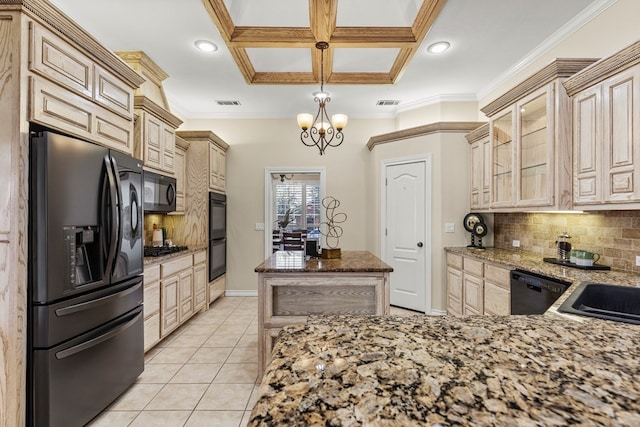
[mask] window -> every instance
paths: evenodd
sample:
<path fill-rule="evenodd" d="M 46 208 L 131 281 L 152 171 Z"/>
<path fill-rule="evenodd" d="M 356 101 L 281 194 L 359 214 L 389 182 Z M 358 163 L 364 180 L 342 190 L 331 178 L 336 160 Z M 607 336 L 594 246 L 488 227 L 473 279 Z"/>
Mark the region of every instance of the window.
<path fill-rule="evenodd" d="M 313 173 L 309 174 L 279 175 L 274 176 L 273 188 L 274 202 L 273 207 L 275 220 L 273 224 L 273 230 L 277 230 L 282 227 L 287 230 L 306 230 L 308 235 L 318 234 L 318 231 L 321 220 L 320 211 L 320 179 L 319 174 Z M 288 220 L 286 217 L 289 211 Z"/>

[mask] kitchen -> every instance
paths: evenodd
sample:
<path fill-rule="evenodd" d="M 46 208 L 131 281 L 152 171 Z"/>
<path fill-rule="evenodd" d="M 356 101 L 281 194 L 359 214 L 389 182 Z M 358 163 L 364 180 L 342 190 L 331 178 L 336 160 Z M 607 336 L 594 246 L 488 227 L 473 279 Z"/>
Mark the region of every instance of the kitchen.
<path fill-rule="evenodd" d="M 344 249 L 368 248 L 374 253 L 381 253 L 379 176 L 379 163 L 383 156 L 400 157 L 414 154 L 401 143 L 380 145 L 370 153 L 364 146 L 371 137 L 429 123 L 466 120 L 475 121 L 479 118 L 478 109 L 555 57 L 604 57 L 636 41 L 638 35 L 632 20 L 637 6 L 631 1 L 619 1 L 572 35 L 571 39 L 557 45 L 534 63 L 477 101 L 456 102 L 449 100 L 402 113 L 395 119 L 353 119 L 347 129 L 351 145 L 347 142 L 333 152 L 327 151 L 327 186 L 348 211 L 350 220 L 345 226 Z M 257 281 L 253 269 L 263 258 L 263 234 L 253 226 L 262 221 L 263 201 L 262 175 L 265 166 L 286 166 L 293 158 L 299 166 L 325 165 L 324 159 L 300 144 L 292 146 L 290 141 L 297 141 L 299 135 L 293 119 L 254 119 L 249 127 L 244 119 L 188 119 L 183 126 L 190 129 L 212 129 L 232 146 L 227 157 L 227 192 L 230 212 L 233 219 L 229 224 L 229 240 L 243 243 L 228 246 L 228 294 L 246 295 L 256 291 Z M 530 250 L 547 256 L 553 255 L 554 232 L 539 238 L 535 233 L 549 221 L 567 227 L 585 227 L 576 231 L 568 230 L 574 236 L 574 245 L 582 244 L 610 258 L 611 265 L 633 268 L 635 259 L 633 234 L 622 230 L 637 228 L 635 211 L 580 215 L 572 217 L 557 214 L 546 216 L 531 228 L 511 228 L 502 223 L 522 225 L 522 220 L 538 214 L 495 214 L 494 245 L 511 249 L 513 240 L 520 240 L 523 252 Z M 465 246 L 468 242 L 468 234 L 462 231 L 461 220 L 469 210 L 467 177 L 458 172 L 468 159 L 434 157 L 434 164 L 443 165 L 434 182 L 434 188 L 441 188 L 444 181 L 452 192 L 458 186 L 459 199 L 439 197 L 448 204 L 433 219 L 440 240 L 433 242 L 434 266 L 443 266 L 433 279 L 433 283 L 444 283 L 444 254 L 441 249 L 448 246 Z M 20 329 L 15 324 L 15 319 L 21 319 L 21 295 L 9 293 L 3 308 L 3 328 L 12 343 L 20 343 Z M 13 257 L 6 265 L 13 266 L 3 274 L 11 275 L 2 283 L 24 283 L 23 274 L 13 268 L 27 262 L 23 254 L 3 244 L 3 252 Z M 27 225 L 15 215 L 2 215 L 5 222 L 2 230 L 8 230 L 4 241 L 17 245 L 19 230 Z M 583 230 L 599 226 L 612 242 L 601 250 L 587 239 L 594 234 Z M 5 370 L 13 371 L 22 364 L 20 346 L 7 350 Z M 432 292 L 433 309 L 446 310 L 446 289 L 435 287 Z M 9 390 L 20 389 L 21 378 L 10 375 L 1 384 Z M 8 167 L 2 173 L 15 172 L 1 181 L 7 185 L 18 186 L 15 171 Z M 446 222 L 455 222 L 457 233 L 441 234 L 440 227 Z M 11 207 L 10 212 L 17 212 L 19 199 L 13 198 L 2 205 Z M 17 110 L 9 108 L 5 117 L 13 117 Z M 11 187 L 5 194 L 15 194 L 19 187 Z M 264 145 L 264 135 L 275 135 Z M 19 158 L 19 151 L 14 148 L 14 160 Z M 459 140 L 466 144 L 461 133 Z M 20 424 L 6 421 L 7 425 Z M 4 414 L 16 413 L 2 410 Z"/>

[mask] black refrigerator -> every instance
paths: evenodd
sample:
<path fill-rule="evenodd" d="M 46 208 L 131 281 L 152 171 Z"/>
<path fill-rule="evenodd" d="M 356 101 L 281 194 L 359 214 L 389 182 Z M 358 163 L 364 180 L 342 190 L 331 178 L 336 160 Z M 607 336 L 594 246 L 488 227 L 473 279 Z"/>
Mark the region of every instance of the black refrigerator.
<path fill-rule="evenodd" d="M 100 413 L 136 380 L 144 366 L 142 302 L 143 243 L 142 170 L 141 161 L 98 145 L 47 131 L 31 133 L 30 146 L 29 199 L 29 264 L 27 334 L 27 423 L 31 426 L 83 426 Z"/>

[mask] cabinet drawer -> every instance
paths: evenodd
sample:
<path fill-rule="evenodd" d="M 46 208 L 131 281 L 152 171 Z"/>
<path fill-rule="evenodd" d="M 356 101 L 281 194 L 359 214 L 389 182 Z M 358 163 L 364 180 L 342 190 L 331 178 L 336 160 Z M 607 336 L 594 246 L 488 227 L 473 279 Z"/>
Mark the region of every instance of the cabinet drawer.
<path fill-rule="evenodd" d="M 144 281 L 145 283 L 149 283 L 160 280 L 160 265 L 158 264 L 148 267 L 145 266 L 144 271 Z"/>
<path fill-rule="evenodd" d="M 207 258 L 207 255 L 206 250 L 202 250 L 204 251 L 200 251 L 193 254 L 193 264 L 195 265 L 206 262 Z"/>
<path fill-rule="evenodd" d="M 144 321 L 144 350 L 145 352 L 154 346 L 160 339 L 160 313 L 155 314 Z"/>
<path fill-rule="evenodd" d="M 166 277 L 176 273 L 187 268 L 191 267 L 193 263 L 193 255 L 186 255 L 188 256 L 183 256 L 170 261 L 165 262 L 161 264 L 161 277 Z"/>
<path fill-rule="evenodd" d="M 462 256 L 454 254 L 448 253 L 447 256 L 447 265 L 460 269 L 462 269 L 463 264 L 462 257 Z"/>
<path fill-rule="evenodd" d="M 464 257 L 463 261 L 464 271 L 479 277 L 483 277 L 483 262 L 470 258 Z"/>
<path fill-rule="evenodd" d="M 160 283 L 161 282 L 157 281 L 147 285 L 146 282 L 143 290 L 144 294 L 144 298 L 143 309 L 145 319 L 159 312 L 160 308 Z"/>
<path fill-rule="evenodd" d="M 29 69 L 63 86 L 81 96 L 91 99 L 93 91 L 93 62 L 87 57 L 56 35 L 34 22 L 30 22 L 30 56 Z"/>
<path fill-rule="evenodd" d="M 484 273 L 485 281 L 498 285 L 506 290 L 510 290 L 510 271 L 511 270 L 491 265 L 485 264 L 484 269 Z"/>

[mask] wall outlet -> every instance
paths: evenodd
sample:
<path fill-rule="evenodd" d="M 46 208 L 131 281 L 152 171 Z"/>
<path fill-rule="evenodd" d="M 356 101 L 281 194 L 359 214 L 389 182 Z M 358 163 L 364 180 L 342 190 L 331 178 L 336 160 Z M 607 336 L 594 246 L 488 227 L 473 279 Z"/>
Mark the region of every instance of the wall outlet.
<path fill-rule="evenodd" d="M 445 223 L 445 233 L 454 233 L 455 231 L 455 224 L 453 223 Z"/>
<path fill-rule="evenodd" d="M 520 241 L 518 240 L 513 240 L 512 242 L 512 246 L 518 248 L 516 247 L 520 247 Z"/>
<path fill-rule="evenodd" d="M 260 230 L 264 230 L 265 228 L 265 227 L 264 223 L 256 223 L 255 226 L 255 230 L 260 231 Z"/>
<path fill-rule="evenodd" d="M 636 263 L 635 261 L 636 266 L 640 266 L 640 256 L 636 256 Z"/>

